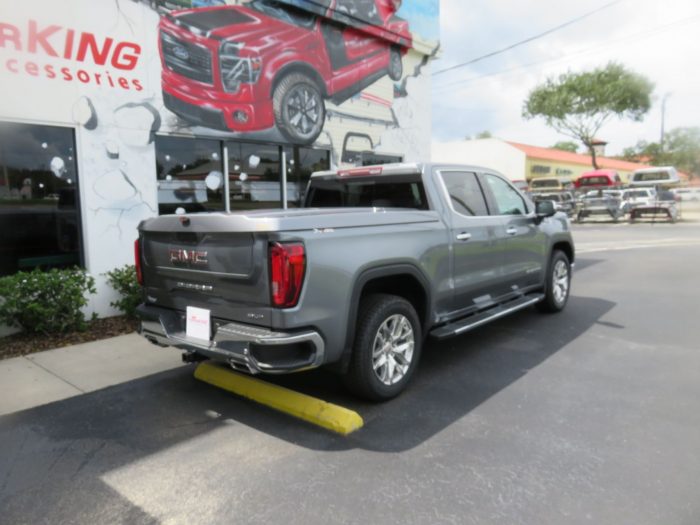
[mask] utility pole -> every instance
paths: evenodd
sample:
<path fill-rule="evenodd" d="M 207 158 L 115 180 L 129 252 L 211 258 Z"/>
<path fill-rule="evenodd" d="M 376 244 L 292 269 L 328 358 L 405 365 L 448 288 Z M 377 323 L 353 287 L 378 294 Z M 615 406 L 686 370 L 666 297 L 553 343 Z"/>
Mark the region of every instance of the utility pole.
<path fill-rule="evenodd" d="M 669 97 L 670 97 L 671 93 L 667 93 L 662 97 L 661 110 L 661 125 L 660 142 L 661 150 L 664 151 L 665 129 L 666 102 Z"/>

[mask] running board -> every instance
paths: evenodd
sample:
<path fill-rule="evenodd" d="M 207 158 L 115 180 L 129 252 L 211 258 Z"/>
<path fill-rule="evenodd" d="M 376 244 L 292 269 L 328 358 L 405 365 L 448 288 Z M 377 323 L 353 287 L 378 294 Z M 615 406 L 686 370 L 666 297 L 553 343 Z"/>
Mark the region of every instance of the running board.
<path fill-rule="evenodd" d="M 519 298 L 472 315 L 468 317 L 437 328 L 430 332 L 430 335 L 437 339 L 442 339 L 453 336 L 460 335 L 494 320 L 498 319 L 539 302 L 544 298 L 544 294 L 529 294 Z"/>

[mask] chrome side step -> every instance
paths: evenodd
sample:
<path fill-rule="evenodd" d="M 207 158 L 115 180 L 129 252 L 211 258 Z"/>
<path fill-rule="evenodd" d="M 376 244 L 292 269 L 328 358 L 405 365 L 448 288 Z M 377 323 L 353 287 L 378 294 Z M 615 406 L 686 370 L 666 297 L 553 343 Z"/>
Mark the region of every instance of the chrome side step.
<path fill-rule="evenodd" d="M 430 335 L 437 339 L 441 339 L 462 334 L 492 321 L 510 314 L 539 302 L 544 299 L 544 294 L 529 294 L 519 298 L 472 315 L 468 317 L 437 328 L 431 331 Z"/>

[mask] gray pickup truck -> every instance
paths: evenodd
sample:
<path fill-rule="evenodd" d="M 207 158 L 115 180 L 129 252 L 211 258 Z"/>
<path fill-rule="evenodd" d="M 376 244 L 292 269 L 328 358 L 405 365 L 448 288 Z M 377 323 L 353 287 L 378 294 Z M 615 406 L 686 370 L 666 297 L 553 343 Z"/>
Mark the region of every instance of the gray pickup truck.
<path fill-rule="evenodd" d="M 325 366 L 341 374 L 351 391 L 371 400 L 387 400 L 402 392 L 414 372 L 427 336 L 439 339 L 457 335 L 531 305 L 552 313 L 563 309 L 568 299 L 574 250 L 568 219 L 547 200 L 535 205 L 502 176 L 485 168 L 432 164 L 395 164 L 315 173 L 306 190 L 303 209 L 159 216 L 140 223 L 135 258 L 144 301 L 138 309 L 142 335 L 153 343 L 181 348 L 186 362 L 214 359 L 246 373 L 289 373 Z"/>

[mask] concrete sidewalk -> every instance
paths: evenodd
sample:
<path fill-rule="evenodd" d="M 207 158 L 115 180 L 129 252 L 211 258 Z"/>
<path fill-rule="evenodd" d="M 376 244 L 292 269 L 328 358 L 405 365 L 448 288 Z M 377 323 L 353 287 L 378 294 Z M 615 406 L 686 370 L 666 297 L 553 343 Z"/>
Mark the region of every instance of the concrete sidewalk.
<path fill-rule="evenodd" d="M 177 367 L 182 365 L 180 353 L 172 348 L 160 348 L 149 343 L 139 335 L 135 333 L 102 340 L 81 344 L 0 361 L 0 416 L 115 385 Z"/>

